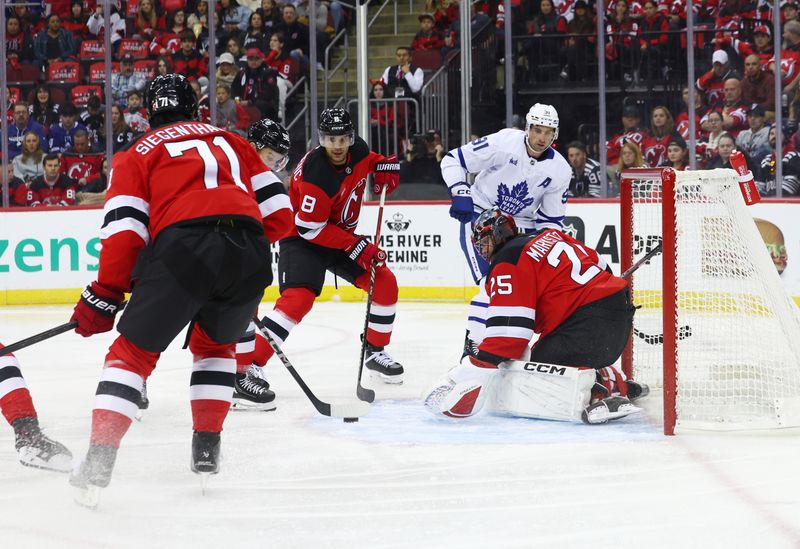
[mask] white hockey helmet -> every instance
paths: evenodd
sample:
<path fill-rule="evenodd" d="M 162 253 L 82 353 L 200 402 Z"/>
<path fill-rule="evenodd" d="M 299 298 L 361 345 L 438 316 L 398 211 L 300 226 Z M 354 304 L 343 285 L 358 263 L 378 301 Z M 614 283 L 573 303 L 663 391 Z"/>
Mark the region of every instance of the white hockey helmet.
<path fill-rule="evenodd" d="M 536 103 L 531 107 L 526 116 L 526 133 L 530 130 L 531 126 L 538 125 L 553 128 L 554 132 L 553 143 L 558 138 L 559 128 L 559 118 L 556 109 L 551 105 Z"/>

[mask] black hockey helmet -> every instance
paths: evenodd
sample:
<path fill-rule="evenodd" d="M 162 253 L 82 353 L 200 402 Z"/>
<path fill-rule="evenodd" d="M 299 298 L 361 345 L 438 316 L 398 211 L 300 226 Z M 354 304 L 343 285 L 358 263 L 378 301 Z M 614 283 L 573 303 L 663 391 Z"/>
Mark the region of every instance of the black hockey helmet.
<path fill-rule="evenodd" d="M 198 99 L 188 80 L 185 76 L 178 74 L 157 75 L 152 81 L 146 93 L 148 114 L 151 118 L 162 114 L 173 113 L 183 116 L 190 120 L 197 118 Z"/>
<path fill-rule="evenodd" d="M 248 131 L 247 139 L 255 145 L 257 150 L 265 148 L 269 148 L 277 153 L 284 155 L 288 154 L 290 147 L 290 140 L 288 131 L 280 124 L 268 118 L 264 118 L 251 125 Z"/>
<path fill-rule="evenodd" d="M 350 137 L 350 146 L 354 143 L 355 132 L 353 123 L 350 115 L 347 110 L 339 108 L 327 108 L 321 114 L 319 124 L 319 136 L 320 144 L 324 146 L 323 139 L 328 136 L 337 136 L 346 135 Z"/>
<path fill-rule="evenodd" d="M 472 242 L 478 254 L 487 261 L 491 261 L 492 256 L 508 241 L 515 237 L 518 233 L 514 217 L 495 206 L 482 212 L 475 222 L 472 233 Z"/>

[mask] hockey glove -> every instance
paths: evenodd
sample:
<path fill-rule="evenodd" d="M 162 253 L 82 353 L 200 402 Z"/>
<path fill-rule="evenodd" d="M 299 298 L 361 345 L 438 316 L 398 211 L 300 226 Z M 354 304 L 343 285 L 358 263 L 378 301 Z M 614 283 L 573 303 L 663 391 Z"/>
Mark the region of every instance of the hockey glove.
<path fill-rule="evenodd" d="M 463 181 L 452 186 L 449 190 L 452 202 L 449 212 L 450 216 L 462 223 L 471 223 L 473 214 L 473 204 L 470 187 Z"/>
<path fill-rule="evenodd" d="M 369 271 L 374 260 L 376 267 L 382 265 L 385 261 L 387 257 L 386 252 L 382 250 L 377 246 L 369 242 L 366 238 L 362 236 L 357 239 L 349 248 L 345 250 L 349 258 L 358 264 L 358 266 L 367 271 Z"/>
<path fill-rule="evenodd" d="M 124 294 L 104 287 L 97 282 L 92 282 L 83 292 L 79 301 L 75 306 L 71 321 L 77 321 L 78 325 L 74 330 L 79 334 L 85 337 L 109 331 L 113 328 L 115 316 L 120 309 Z"/>
<path fill-rule="evenodd" d="M 380 195 L 382 187 L 386 187 L 386 191 L 387 195 L 391 194 L 398 187 L 400 180 L 400 166 L 396 155 L 391 155 L 383 161 L 376 164 L 374 169 L 373 186 L 373 194 Z"/>

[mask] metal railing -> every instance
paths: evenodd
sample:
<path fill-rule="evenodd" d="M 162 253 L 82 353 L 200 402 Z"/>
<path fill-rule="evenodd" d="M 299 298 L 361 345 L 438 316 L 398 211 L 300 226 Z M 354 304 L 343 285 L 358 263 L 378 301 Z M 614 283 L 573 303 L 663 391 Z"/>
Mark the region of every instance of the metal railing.
<path fill-rule="evenodd" d="M 385 155 L 396 154 L 400 159 L 406 149 L 404 140 L 410 138 L 409 129 L 420 128 L 421 119 L 419 102 L 415 98 L 409 97 L 396 97 L 398 98 L 369 99 L 371 116 L 370 125 L 371 130 L 370 141 L 372 149 Z M 357 119 L 357 111 L 352 107 L 357 104 L 356 98 L 347 102 L 346 107 L 351 113 L 355 113 L 354 119 Z"/>

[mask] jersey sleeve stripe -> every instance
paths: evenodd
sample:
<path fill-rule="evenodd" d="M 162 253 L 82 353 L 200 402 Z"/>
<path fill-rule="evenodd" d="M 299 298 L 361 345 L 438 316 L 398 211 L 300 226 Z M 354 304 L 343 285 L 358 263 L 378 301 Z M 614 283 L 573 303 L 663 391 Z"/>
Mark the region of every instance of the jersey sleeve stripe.
<path fill-rule="evenodd" d="M 106 212 L 104 219 L 103 226 L 104 227 L 116 221 L 127 219 L 134 220 L 146 227 L 149 225 L 149 216 L 141 210 L 131 206 L 121 206 L 110 211 Z"/>
<path fill-rule="evenodd" d="M 266 218 L 273 213 L 283 208 L 291 210 L 291 204 L 288 195 L 284 194 L 278 194 L 263 202 L 259 202 L 259 208 L 262 218 Z"/>
<path fill-rule="evenodd" d="M 254 191 L 257 192 L 261 189 L 272 185 L 278 183 L 282 189 L 283 188 L 283 184 L 280 179 L 276 176 L 274 172 L 269 171 L 265 171 L 254 176 L 251 179 L 252 186 Z"/>
<path fill-rule="evenodd" d="M 301 220 L 297 214 L 295 217 L 295 222 L 298 233 L 301 237 L 307 240 L 312 240 L 321 233 L 321 232 L 327 224 L 326 222 L 310 222 Z"/>
<path fill-rule="evenodd" d="M 544 213 L 540 210 L 537 213 L 537 222 L 547 222 L 560 223 L 564 220 L 565 216 L 549 216 Z"/>
<path fill-rule="evenodd" d="M 522 327 L 505 325 L 501 326 L 489 326 L 490 320 L 487 320 L 487 328 L 484 336 L 484 340 L 495 337 L 499 337 L 521 339 L 528 341 L 533 337 L 534 333 L 532 329 Z"/>
<path fill-rule="evenodd" d="M 519 317 L 491 317 L 486 320 L 486 327 L 500 327 L 504 326 L 524 328 L 532 330 L 534 326 L 534 322 L 532 319 Z"/>
<path fill-rule="evenodd" d="M 150 206 L 148 202 L 141 198 L 129 195 L 119 195 L 111 198 L 104 204 L 104 212 L 107 217 L 110 212 L 125 206 L 134 208 L 143 212 L 147 216 L 149 217 Z"/>
<path fill-rule="evenodd" d="M 464 169 L 468 171 L 461 147 L 457 148 L 458 153 L 459 161 L 461 165 Z"/>
<path fill-rule="evenodd" d="M 496 306 L 489 306 L 487 315 L 489 318 L 494 317 L 520 317 L 527 318 L 532 320 L 535 319 L 535 310 L 529 307 L 519 306 Z"/>
<path fill-rule="evenodd" d="M 256 200 L 260 203 L 274 196 L 281 195 L 286 195 L 288 196 L 281 182 L 277 182 L 260 188 L 257 190 L 255 190 L 255 194 Z"/>
<path fill-rule="evenodd" d="M 146 226 L 139 221 L 131 218 L 127 218 L 111 222 L 102 228 L 100 232 L 100 236 L 103 240 L 121 232 L 127 231 L 131 231 L 135 233 L 147 244 L 149 241 L 149 232 Z"/>

